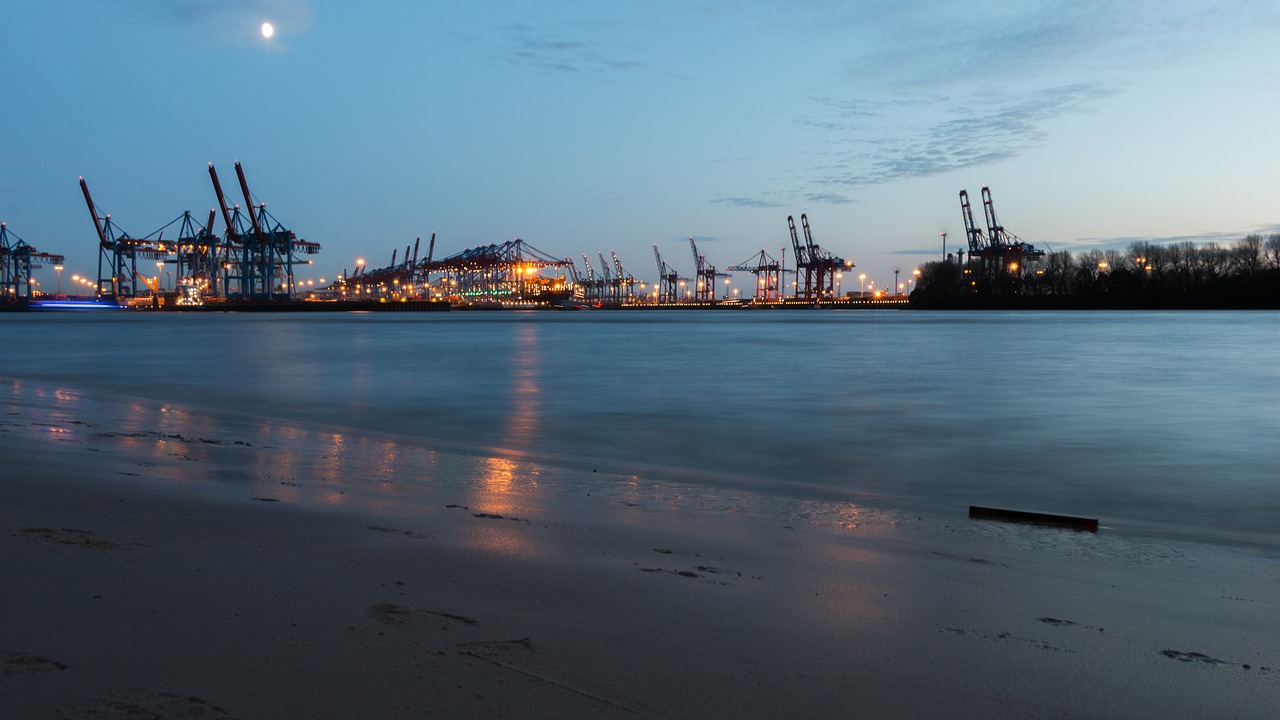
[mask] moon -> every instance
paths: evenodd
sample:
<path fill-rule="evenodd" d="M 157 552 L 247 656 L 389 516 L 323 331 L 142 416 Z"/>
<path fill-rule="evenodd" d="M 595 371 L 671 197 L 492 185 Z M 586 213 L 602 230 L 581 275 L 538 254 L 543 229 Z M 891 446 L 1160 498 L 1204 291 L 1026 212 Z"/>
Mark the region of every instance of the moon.
<path fill-rule="evenodd" d="M 271 38 L 275 33 L 275 29 L 272 23 L 268 22 L 263 22 L 261 26 L 261 33 L 264 38 Z"/>

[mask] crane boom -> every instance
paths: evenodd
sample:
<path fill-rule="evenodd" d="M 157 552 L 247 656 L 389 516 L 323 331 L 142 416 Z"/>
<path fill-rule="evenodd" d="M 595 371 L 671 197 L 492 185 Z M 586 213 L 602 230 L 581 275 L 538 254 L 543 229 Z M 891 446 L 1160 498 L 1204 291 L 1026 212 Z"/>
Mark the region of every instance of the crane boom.
<path fill-rule="evenodd" d="M 693 237 L 690 236 L 689 240 L 694 260 L 695 260 L 695 272 L 700 273 L 703 271 L 704 259 L 698 252 L 696 244 Z"/>
<path fill-rule="evenodd" d="M 967 190 L 961 190 L 959 194 L 970 254 L 982 250 L 985 244 L 982 230 L 976 227 L 973 216 Z"/>
<path fill-rule="evenodd" d="M 985 218 L 988 230 L 988 239 L 992 246 L 999 246 L 1007 244 L 1004 235 L 1003 228 L 1000 226 L 995 213 L 991 193 L 988 186 L 983 186 L 981 193 L 982 194 Z"/>
<path fill-rule="evenodd" d="M 261 242 L 265 242 L 265 238 L 263 234 L 247 183 L 242 167 L 239 161 L 235 161 L 235 167 L 242 193 L 245 199 L 252 227 L 256 238 Z"/>
<path fill-rule="evenodd" d="M 790 237 L 795 255 L 797 268 L 801 266 L 805 263 L 808 256 L 799 240 L 794 220 L 792 216 L 788 215 L 787 219 Z"/>
<path fill-rule="evenodd" d="M 81 176 L 79 182 L 89 210 L 94 223 L 97 234 L 99 238 L 101 247 L 108 247 L 109 245 L 101 219 L 97 213 L 85 180 Z"/>
<path fill-rule="evenodd" d="M 817 247 L 813 240 L 806 214 L 802 213 L 801 217 L 801 221 L 805 242 L 809 253 L 809 257 L 812 258 L 816 256 Z"/>
<path fill-rule="evenodd" d="M 233 244 L 237 242 L 238 238 L 236 230 L 233 221 L 231 211 L 228 207 L 213 163 L 209 163 L 209 171 L 218 201 L 219 208 L 221 209 L 227 229 L 228 240 Z"/>

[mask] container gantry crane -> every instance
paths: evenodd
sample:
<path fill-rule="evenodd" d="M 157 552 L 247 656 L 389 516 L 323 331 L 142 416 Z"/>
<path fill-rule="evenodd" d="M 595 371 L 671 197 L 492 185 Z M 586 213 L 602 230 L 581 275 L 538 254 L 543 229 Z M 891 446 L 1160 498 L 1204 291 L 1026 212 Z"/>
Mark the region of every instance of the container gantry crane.
<path fill-rule="evenodd" d="M 727 274 L 718 272 L 715 266 L 706 261 L 705 256 L 699 253 L 694 238 L 690 236 L 689 240 L 695 263 L 695 284 L 694 301 L 699 302 L 715 302 L 717 287 L 717 277 L 728 277 Z"/>
<path fill-rule="evenodd" d="M 81 177 L 79 182 L 99 240 L 99 251 L 97 294 L 114 299 L 137 297 L 139 283 L 150 288 L 154 292 L 158 290 L 158 283 L 154 283 L 138 271 L 138 260 L 164 260 L 167 255 L 148 239 L 131 237 L 128 233 L 120 229 L 111 219 L 110 214 L 100 215 L 93 201 L 85 180 Z"/>
<path fill-rule="evenodd" d="M 622 300 L 622 280 L 621 276 L 614 273 L 602 252 L 598 251 L 597 255 L 600 261 L 601 271 L 604 287 L 604 291 L 602 300 L 611 304 L 621 304 Z"/>
<path fill-rule="evenodd" d="M 793 216 L 787 216 L 789 231 L 796 258 L 796 273 L 797 277 L 796 298 L 801 301 L 816 302 L 834 299 L 837 285 L 836 274 L 854 267 L 854 263 L 839 257 L 822 248 L 814 242 L 806 215 L 802 213 L 801 217 L 804 239 L 803 246 L 798 238 Z"/>
<path fill-rule="evenodd" d="M 246 203 L 253 231 L 254 243 L 246 243 L 246 247 L 253 245 L 243 255 L 251 266 L 247 282 L 255 297 L 270 297 L 276 299 L 293 299 L 296 290 L 294 274 L 294 265 L 311 263 L 307 260 L 301 260 L 296 256 L 300 253 L 311 255 L 319 252 L 320 244 L 299 239 L 294 232 L 285 228 L 267 212 L 265 202 L 255 207 L 240 161 L 235 161 L 235 167 L 240 186 Z"/>
<path fill-rule="evenodd" d="M 752 274 L 756 279 L 753 300 L 757 302 L 781 302 L 785 273 L 790 272 L 783 269 L 781 263 L 768 255 L 765 251 L 761 250 L 758 254 L 740 263 L 728 267 L 726 271 L 735 272 L 744 272 Z"/>
<path fill-rule="evenodd" d="M 959 194 L 969 248 L 969 263 L 978 267 L 969 268 L 966 273 L 976 269 L 985 277 L 1008 273 L 1018 276 L 1025 270 L 1027 262 L 1044 258 L 1045 252 L 1022 240 L 1002 226 L 997 218 L 989 187 L 985 186 L 981 190 L 987 230 L 986 234 L 975 224 L 967 191 L 962 189 Z"/>
<path fill-rule="evenodd" d="M 636 278 L 624 269 L 616 253 L 617 252 L 611 251 L 614 269 L 619 288 L 619 302 L 626 302 L 631 301 L 634 297 L 634 288 L 637 282 Z"/>
<path fill-rule="evenodd" d="M 174 291 L 180 286 L 193 290 L 195 295 L 201 297 L 218 295 L 220 240 L 212 233 L 217 211 L 211 209 L 206 225 L 200 226 L 190 212 L 186 211 L 165 225 L 140 240 L 151 243 L 160 266 L 169 265 L 174 266 Z M 175 225 L 178 227 L 176 239 L 165 242 L 164 233 Z M 154 290 L 162 289 L 161 278 L 157 277 Z"/>
<path fill-rule="evenodd" d="M 229 208 L 213 163 L 209 163 L 208 170 L 218 203 L 217 209 L 221 212 L 225 225 L 223 240 L 217 255 L 217 262 L 221 277 L 221 297 L 243 296 L 242 285 L 238 282 L 233 287 L 232 278 L 239 279 L 242 275 L 239 269 L 243 244 L 241 229 L 245 224 L 238 205 Z"/>
<path fill-rule="evenodd" d="M 41 268 L 45 263 L 60 267 L 64 260 L 64 256 L 39 251 L 15 234 L 10 232 L 6 223 L 0 223 L 0 303 L 17 302 L 31 300 L 35 294 L 35 282 L 32 277 L 32 270 Z"/>
<path fill-rule="evenodd" d="M 967 190 L 961 189 L 959 195 L 968 246 L 971 260 L 987 250 L 989 246 L 986 237 L 981 229 L 975 224 Z"/>
<path fill-rule="evenodd" d="M 298 259 L 299 254 L 317 254 L 320 249 L 319 243 L 298 239 L 294 232 L 283 227 L 266 209 L 265 202 L 255 206 L 241 163 L 236 160 L 235 168 L 240 188 L 246 204 L 245 213 L 241 213 L 239 206 L 229 207 L 214 166 L 209 163 L 209 172 L 226 227 L 226 231 L 219 259 L 223 276 L 224 298 L 291 300 L 296 292 L 294 266 L 301 264 L 311 264 L 309 260 Z"/>
<path fill-rule="evenodd" d="M 198 226 L 189 212 L 185 212 L 179 232 L 178 245 L 175 251 L 175 277 L 203 293 L 207 292 L 213 295 L 219 295 L 217 286 L 219 250 L 220 242 L 213 230 L 216 219 L 216 210 L 210 209 L 206 224 L 202 227 Z"/>
<path fill-rule="evenodd" d="M 682 283 L 690 279 L 681 277 L 678 273 L 662 259 L 658 246 L 654 243 L 653 248 L 659 274 L 659 283 L 656 292 L 656 301 L 660 304 L 672 304 L 681 301 L 679 290 Z"/>
<path fill-rule="evenodd" d="M 592 302 L 600 303 L 604 301 L 604 289 L 605 283 L 603 279 L 597 277 L 587 255 L 584 252 L 583 256 L 586 278 L 583 284 L 583 296 L 585 300 Z"/>

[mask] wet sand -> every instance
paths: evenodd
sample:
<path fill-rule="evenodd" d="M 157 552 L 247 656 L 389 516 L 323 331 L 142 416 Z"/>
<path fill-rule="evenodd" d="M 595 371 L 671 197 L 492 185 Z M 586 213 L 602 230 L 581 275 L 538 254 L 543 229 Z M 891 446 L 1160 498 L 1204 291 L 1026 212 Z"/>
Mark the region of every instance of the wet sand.
<path fill-rule="evenodd" d="M 1273 717 L 1280 704 L 1280 560 L 1268 550 L 1142 538 L 1103 525 L 1097 534 L 966 519 L 963 507 L 936 517 L 686 485 L 474 450 L 440 450 L 404 438 L 364 436 L 336 429 L 202 416 L 198 412 L 0 381 L 0 718 L 688 717 Z"/>

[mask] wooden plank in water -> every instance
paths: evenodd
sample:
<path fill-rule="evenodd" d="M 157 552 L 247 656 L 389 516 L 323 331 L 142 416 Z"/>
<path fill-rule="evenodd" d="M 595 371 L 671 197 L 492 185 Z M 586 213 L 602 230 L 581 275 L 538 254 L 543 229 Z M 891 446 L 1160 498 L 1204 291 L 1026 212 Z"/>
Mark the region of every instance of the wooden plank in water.
<path fill-rule="evenodd" d="M 1056 526 L 1088 531 L 1097 532 L 1098 526 L 1098 520 L 1094 518 L 1086 518 L 1070 516 L 974 506 L 969 506 L 969 518 Z"/>

